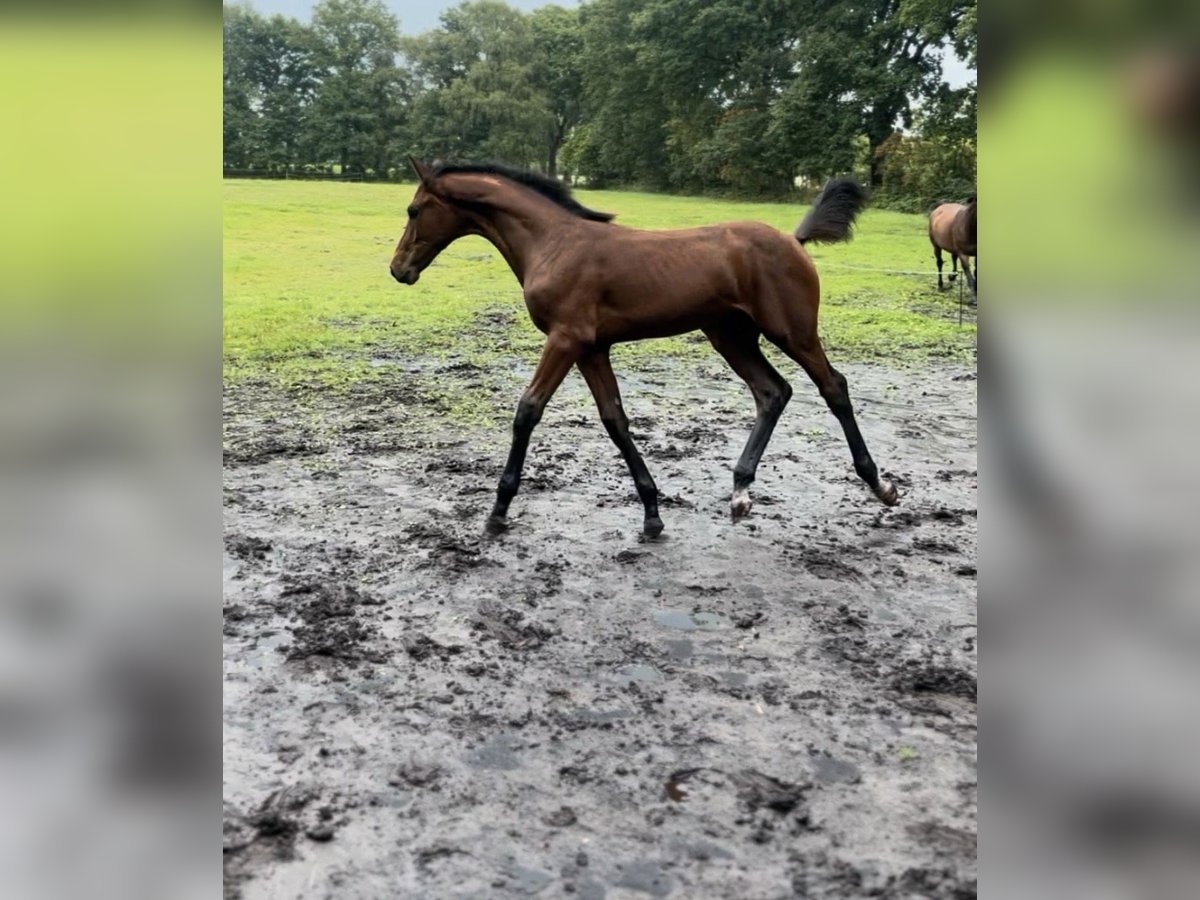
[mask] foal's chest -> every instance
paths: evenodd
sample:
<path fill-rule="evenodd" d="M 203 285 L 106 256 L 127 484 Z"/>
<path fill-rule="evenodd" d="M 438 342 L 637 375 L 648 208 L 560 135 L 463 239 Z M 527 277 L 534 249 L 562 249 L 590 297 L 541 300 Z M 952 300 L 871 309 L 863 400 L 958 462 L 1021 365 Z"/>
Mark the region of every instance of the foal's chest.
<path fill-rule="evenodd" d="M 550 305 L 545 293 L 536 293 L 526 290 L 525 295 L 525 304 L 530 317 L 534 325 L 543 333 L 549 333 L 552 319 Z"/>

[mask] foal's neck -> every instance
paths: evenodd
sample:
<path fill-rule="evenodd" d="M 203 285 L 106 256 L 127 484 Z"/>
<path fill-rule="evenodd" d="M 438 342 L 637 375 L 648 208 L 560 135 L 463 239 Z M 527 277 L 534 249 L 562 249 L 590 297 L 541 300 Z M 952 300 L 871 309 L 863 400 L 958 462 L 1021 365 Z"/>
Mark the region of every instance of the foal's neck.
<path fill-rule="evenodd" d="M 540 250 L 545 244 L 581 220 L 536 193 L 518 187 L 505 185 L 503 189 L 493 190 L 474 213 L 478 233 L 497 247 L 522 285 Z"/>

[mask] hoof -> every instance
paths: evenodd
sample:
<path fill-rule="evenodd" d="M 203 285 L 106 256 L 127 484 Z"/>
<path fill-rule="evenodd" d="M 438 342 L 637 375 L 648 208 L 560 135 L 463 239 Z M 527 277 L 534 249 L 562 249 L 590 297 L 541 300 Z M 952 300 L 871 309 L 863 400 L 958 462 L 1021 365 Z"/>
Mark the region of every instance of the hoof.
<path fill-rule="evenodd" d="M 753 504 L 748 492 L 744 489 L 735 491 L 731 499 L 730 509 L 731 513 L 731 518 L 735 522 L 748 516 L 752 510 Z"/>
<path fill-rule="evenodd" d="M 888 506 L 895 506 L 898 502 L 899 497 L 897 489 L 891 481 L 887 479 L 880 479 L 879 484 L 875 491 L 876 495 L 881 502 Z"/>
<path fill-rule="evenodd" d="M 486 533 L 492 536 L 496 536 L 505 532 L 509 528 L 509 523 L 507 517 L 499 516 L 492 514 L 487 520 L 485 527 Z"/>
<path fill-rule="evenodd" d="M 653 517 L 648 517 L 644 520 L 643 531 L 643 535 L 649 538 L 654 538 L 661 534 L 664 529 L 664 525 L 660 517 L 655 516 Z"/>

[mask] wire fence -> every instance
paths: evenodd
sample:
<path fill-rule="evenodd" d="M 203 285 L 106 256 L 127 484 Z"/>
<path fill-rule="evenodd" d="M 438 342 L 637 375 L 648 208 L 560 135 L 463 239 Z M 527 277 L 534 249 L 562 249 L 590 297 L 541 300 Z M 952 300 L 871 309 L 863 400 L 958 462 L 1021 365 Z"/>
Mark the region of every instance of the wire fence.
<path fill-rule="evenodd" d="M 377 182 L 398 183 L 405 180 L 397 176 L 383 175 L 372 173 L 338 173 L 326 171 L 240 169 L 225 167 L 223 171 L 223 178 L 271 180 L 335 181 L 340 182 Z"/>
<path fill-rule="evenodd" d="M 928 277 L 936 279 L 938 274 L 936 270 L 928 271 L 900 270 L 842 263 L 820 262 L 818 267 L 820 270 L 833 269 L 874 272 L 881 274 Z"/>
<path fill-rule="evenodd" d="M 935 280 L 939 277 L 939 272 L 935 270 L 930 271 L 904 270 L 892 269 L 843 263 L 821 262 L 818 267 L 821 271 L 826 269 L 872 272 L 880 274 L 924 278 Z M 974 308 L 978 305 L 973 293 L 968 299 L 964 290 L 966 281 L 965 277 L 955 277 L 952 282 L 957 284 L 958 325 L 962 326 L 964 317 L 964 308 Z"/>

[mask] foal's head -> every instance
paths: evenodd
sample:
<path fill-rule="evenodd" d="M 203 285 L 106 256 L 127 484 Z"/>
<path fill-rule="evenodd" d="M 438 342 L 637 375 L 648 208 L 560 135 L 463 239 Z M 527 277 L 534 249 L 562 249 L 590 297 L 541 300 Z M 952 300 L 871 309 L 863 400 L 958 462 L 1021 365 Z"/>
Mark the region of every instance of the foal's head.
<path fill-rule="evenodd" d="M 389 269 L 396 280 L 407 285 L 415 284 L 423 270 L 453 241 L 471 231 L 471 220 L 455 206 L 437 195 L 432 188 L 433 172 L 427 165 L 415 159 L 409 159 L 420 180 L 420 184 L 408 207 L 408 222 L 394 252 Z"/>
<path fill-rule="evenodd" d="M 569 188 L 556 178 L 511 167 L 501 163 L 441 163 L 432 168 L 410 157 L 410 161 L 420 180 L 420 185 L 409 206 L 409 221 L 393 255 L 390 267 L 393 277 L 405 284 L 415 284 L 423 270 L 454 240 L 468 234 L 488 234 L 482 220 L 488 219 L 488 211 L 504 201 L 515 201 L 516 197 L 541 198 L 540 213 L 527 205 L 524 209 L 529 216 L 552 216 L 555 206 L 582 220 L 607 223 L 614 215 L 589 209 L 574 199 Z"/>

